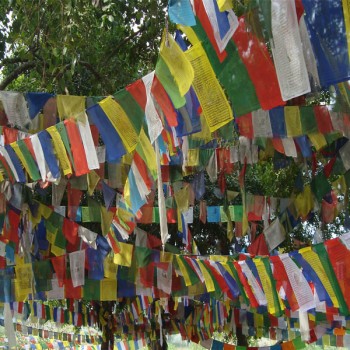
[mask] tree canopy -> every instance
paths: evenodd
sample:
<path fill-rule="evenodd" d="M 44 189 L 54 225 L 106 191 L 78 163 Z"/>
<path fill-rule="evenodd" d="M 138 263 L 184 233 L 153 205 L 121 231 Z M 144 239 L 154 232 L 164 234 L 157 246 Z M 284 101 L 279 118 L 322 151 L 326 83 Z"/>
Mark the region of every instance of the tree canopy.
<path fill-rule="evenodd" d="M 154 68 L 159 50 L 159 42 L 165 19 L 165 0 L 156 0 L 146 1 L 142 0 L 122 1 L 103 0 L 89 1 L 77 0 L 61 1 L 47 0 L 30 2 L 18 0 L 13 1 L 1 0 L 0 9 L 0 65 L 1 73 L 0 90 L 7 89 L 18 91 L 43 91 L 63 93 L 67 90 L 70 94 L 89 95 L 108 95 L 132 82 Z"/>

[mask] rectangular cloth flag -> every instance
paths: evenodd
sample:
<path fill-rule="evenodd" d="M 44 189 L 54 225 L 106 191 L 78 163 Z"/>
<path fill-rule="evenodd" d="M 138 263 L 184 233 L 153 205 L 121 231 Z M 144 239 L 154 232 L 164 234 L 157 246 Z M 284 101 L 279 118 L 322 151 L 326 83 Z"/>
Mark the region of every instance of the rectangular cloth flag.
<path fill-rule="evenodd" d="M 316 59 L 318 72 L 322 88 L 328 88 L 330 85 L 349 80 L 350 76 L 349 50 L 348 43 L 349 31 L 344 20 L 344 14 L 343 10 L 348 10 L 349 7 L 348 2 L 339 0 L 335 1 L 313 0 L 315 1 L 303 1 L 305 12 L 305 20 L 307 29 L 310 37 L 311 43 Z"/>
<path fill-rule="evenodd" d="M 81 250 L 79 251 L 73 252 L 69 254 L 70 270 L 73 287 L 77 287 L 83 285 L 84 285 L 85 277 L 85 250 Z"/>
<path fill-rule="evenodd" d="M 117 102 L 111 97 L 107 97 L 107 98 L 99 102 L 99 104 L 104 112 L 105 113 L 122 140 L 125 147 L 128 153 L 131 153 L 135 149 L 138 142 L 138 135 L 135 130 L 128 116 L 125 112 L 121 105 Z"/>
<path fill-rule="evenodd" d="M 304 58 L 295 6 L 295 0 L 271 0 L 271 21 L 273 40 L 271 43 L 271 47 L 279 83 L 283 100 L 287 101 L 295 97 L 308 93 L 311 89 L 305 62 Z"/>
<path fill-rule="evenodd" d="M 202 114 L 205 118 L 211 132 L 212 132 L 223 126 L 233 119 L 232 111 L 224 92 L 216 78 L 215 74 L 211 67 L 210 63 L 201 44 L 198 43 L 185 52 L 187 58 L 191 63 L 195 73 L 193 84 L 194 89 L 202 108 Z"/>
<path fill-rule="evenodd" d="M 106 158 L 107 162 L 115 163 L 120 161 L 120 159 L 126 152 L 119 134 L 99 104 L 95 105 L 87 109 L 87 113 L 97 128 L 105 145 L 106 149 Z"/>

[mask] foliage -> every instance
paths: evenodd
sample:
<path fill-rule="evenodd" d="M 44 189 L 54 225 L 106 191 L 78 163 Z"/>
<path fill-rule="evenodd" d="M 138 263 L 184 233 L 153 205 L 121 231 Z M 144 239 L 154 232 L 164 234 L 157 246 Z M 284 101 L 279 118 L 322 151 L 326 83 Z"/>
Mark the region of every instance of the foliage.
<path fill-rule="evenodd" d="M 6 88 L 18 91 L 46 91 L 60 93 L 67 91 L 71 94 L 86 95 L 103 95 L 110 94 L 142 76 L 154 67 L 158 53 L 159 41 L 164 24 L 164 11 L 166 0 L 132 0 L 128 1 L 96 0 L 91 1 L 77 0 L 41 0 L 30 2 L 23 0 L 0 0 L 0 61 L 0 67 L 3 78 L 0 84 L 0 90 Z M 17 80 L 24 73 L 24 78 Z"/>

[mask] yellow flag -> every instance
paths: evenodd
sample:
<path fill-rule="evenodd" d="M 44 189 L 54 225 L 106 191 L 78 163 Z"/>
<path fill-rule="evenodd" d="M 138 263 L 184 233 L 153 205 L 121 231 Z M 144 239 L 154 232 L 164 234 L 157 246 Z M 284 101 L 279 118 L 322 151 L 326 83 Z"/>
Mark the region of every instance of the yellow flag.
<path fill-rule="evenodd" d="M 101 215 L 101 227 L 102 233 L 104 236 L 108 233 L 111 226 L 112 221 L 114 216 L 113 212 L 107 210 L 107 208 L 103 206 L 100 207 Z"/>
<path fill-rule="evenodd" d="M 324 136 L 325 135 L 323 135 L 319 133 L 313 133 L 308 135 L 309 138 L 312 143 L 317 151 L 321 149 L 327 145 L 327 142 Z"/>
<path fill-rule="evenodd" d="M 105 99 L 99 102 L 99 104 L 118 133 L 122 140 L 127 152 L 130 153 L 136 148 L 138 141 L 138 136 L 129 118 L 121 106 L 110 96 Z"/>
<path fill-rule="evenodd" d="M 32 287 L 33 279 L 32 264 L 30 263 L 26 263 L 18 265 L 15 268 L 16 275 L 15 284 L 15 288 L 16 300 L 19 301 L 24 301 L 28 296 L 30 294 L 33 292 Z"/>
<path fill-rule="evenodd" d="M 129 178 L 127 178 L 124 187 L 123 196 L 126 204 L 128 208 L 132 208 L 131 195 L 131 190 L 130 185 Z"/>
<path fill-rule="evenodd" d="M 189 206 L 189 186 L 186 186 L 182 188 L 182 189 L 175 192 L 175 198 L 178 209 L 182 212 L 185 211 L 187 211 Z"/>
<path fill-rule="evenodd" d="M 55 126 L 50 126 L 52 127 L 47 128 L 47 130 L 51 136 L 57 157 L 58 157 L 60 166 L 64 174 L 65 175 L 72 174 L 72 170 L 71 165 L 64 146 L 63 142 L 59 133 Z"/>
<path fill-rule="evenodd" d="M 285 119 L 287 134 L 288 137 L 295 137 L 303 135 L 302 128 L 300 117 L 300 110 L 298 106 L 285 106 L 284 109 Z"/>
<path fill-rule="evenodd" d="M 121 242 L 119 242 L 120 246 L 120 251 L 119 253 L 114 255 L 114 262 L 116 265 L 120 265 L 123 266 L 130 267 L 131 265 L 133 254 L 133 246 L 134 245 Z"/>
<path fill-rule="evenodd" d="M 59 116 L 61 120 L 73 117 L 76 117 L 85 112 L 85 97 L 83 96 L 60 95 L 59 95 L 57 97 L 57 107 Z"/>
<path fill-rule="evenodd" d="M 154 180 L 157 178 L 157 172 L 156 155 L 153 147 L 149 139 L 146 135 L 143 129 L 142 129 L 139 136 L 139 142 L 136 148 L 137 153 L 139 154 L 147 166 Z"/>
<path fill-rule="evenodd" d="M 226 124 L 233 119 L 233 115 L 231 107 L 221 86 L 218 81 L 212 68 L 209 60 L 201 44 L 197 43 L 185 52 L 187 59 L 191 62 L 195 75 L 193 82 L 193 86 L 199 101 L 202 108 L 202 114 L 205 118 L 211 132 L 215 131 Z"/>
<path fill-rule="evenodd" d="M 56 256 L 60 256 L 66 254 L 66 250 L 58 247 L 56 245 L 52 244 L 51 246 L 51 250 L 52 254 L 54 254 Z"/>
<path fill-rule="evenodd" d="M 300 249 L 299 252 L 302 256 L 311 266 L 321 281 L 323 285 L 330 297 L 334 305 L 334 307 L 338 308 L 339 307 L 339 303 L 332 286 L 330 281 L 324 268 L 323 267 L 318 254 L 313 251 L 311 247 L 307 247 Z"/>
<path fill-rule="evenodd" d="M 204 278 L 206 287 L 208 292 L 214 292 L 215 290 L 215 288 L 213 280 L 207 269 L 202 261 L 198 259 L 196 259 Z"/>
<path fill-rule="evenodd" d="M 350 61 L 350 4 L 349 0 L 342 0 L 342 5 L 344 17 L 346 31 L 347 41 L 348 51 L 349 59 Z"/>
<path fill-rule="evenodd" d="M 18 144 L 16 143 L 18 142 L 14 142 L 9 145 L 13 148 L 13 149 L 17 156 L 19 158 L 27 173 L 32 177 L 32 172 L 31 174 L 30 168 L 23 154 L 20 149 Z"/>
<path fill-rule="evenodd" d="M 266 271 L 264 264 L 260 258 L 256 259 L 253 259 L 254 262 L 256 266 L 260 280 L 262 284 L 263 290 L 265 294 L 267 302 L 267 308 L 269 313 L 273 315 L 279 310 L 276 310 L 274 296 L 272 292 L 273 289 L 271 280 Z"/>
<path fill-rule="evenodd" d="M 177 262 L 183 276 L 185 283 L 186 286 L 188 286 L 192 285 L 192 282 L 185 266 L 180 256 L 178 255 L 176 255 Z"/>
<path fill-rule="evenodd" d="M 226 11 L 228 11 L 233 8 L 233 4 L 232 0 L 217 0 L 218 5 L 219 9 L 221 12 Z"/>
<path fill-rule="evenodd" d="M 162 251 L 160 253 L 160 260 L 161 262 L 165 262 L 172 263 L 173 261 L 174 254 L 168 252 Z"/>
<path fill-rule="evenodd" d="M 115 279 L 104 279 L 100 281 L 100 297 L 101 301 L 109 301 L 116 300 L 117 296 L 117 280 Z"/>
<path fill-rule="evenodd" d="M 46 238 L 47 239 L 49 243 L 54 244 L 57 232 L 57 230 L 56 230 L 53 232 L 52 232 L 47 229 Z"/>
<path fill-rule="evenodd" d="M 303 192 L 298 194 L 295 199 L 294 204 L 297 210 L 298 214 L 298 216 L 300 215 L 304 217 L 314 208 L 313 196 L 312 194 L 310 185 L 306 185 Z"/>
<path fill-rule="evenodd" d="M 116 279 L 117 269 L 117 265 L 115 265 L 112 257 L 108 256 L 104 259 L 104 274 L 106 278 L 111 279 Z"/>
<path fill-rule="evenodd" d="M 188 295 L 191 296 L 201 295 L 205 293 L 206 292 L 205 287 L 203 283 L 196 283 L 196 284 L 188 286 Z"/>
<path fill-rule="evenodd" d="M 203 117 L 200 118 L 201 126 L 201 131 L 193 134 L 190 136 L 194 139 L 197 139 L 204 140 L 205 143 L 207 143 L 212 140 L 212 138 L 210 130 L 205 118 Z"/>
<path fill-rule="evenodd" d="M 100 179 L 99 175 L 93 170 L 87 174 L 88 189 L 88 193 L 91 197 Z"/>
<path fill-rule="evenodd" d="M 182 214 L 180 209 L 178 207 L 177 209 L 177 218 L 178 228 L 178 232 L 182 232 L 183 228 L 182 223 L 182 219 L 181 214 Z"/>
<path fill-rule="evenodd" d="M 199 148 L 195 148 L 193 149 L 189 149 L 187 153 L 187 156 L 186 165 L 190 167 L 195 167 L 199 165 Z"/>
<path fill-rule="evenodd" d="M 41 203 L 39 205 L 39 211 L 41 215 L 42 216 L 46 219 L 48 219 L 51 214 L 53 210 L 47 206 Z"/>
<path fill-rule="evenodd" d="M 162 40 L 160 48 L 160 55 L 163 59 L 167 65 L 172 75 L 179 90 L 180 95 L 183 96 L 187 93 L 190 88 L 194 78 L 194 71 L 190 63 L 187 59 L 184 53 L 175 41 L 171 35 L 169 35 L 164 31 Z"/>
<path fill-rule="evenodd" d="M 228 256 L 218 255 L 210 255 L 210 260 L 213 261 L 224 263 L 226 263 L 228 260 Z"/>

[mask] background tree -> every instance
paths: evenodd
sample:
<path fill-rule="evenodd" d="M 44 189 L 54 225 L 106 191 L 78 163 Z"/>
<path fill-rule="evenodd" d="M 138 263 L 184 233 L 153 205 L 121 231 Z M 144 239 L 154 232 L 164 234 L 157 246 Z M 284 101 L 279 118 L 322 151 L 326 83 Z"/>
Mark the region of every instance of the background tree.
<path fill-rule="evenodd" d="M 94 0 L 87 1 L 81 0 L 38 0 L 31 2 L 23 0 L 0 0 L 0 78 L 0 90 L 33 91 L 43 91 L 84 95 L 105 95 L 110 94 L 132 82 L 154 68 L 158 53 L 160 35 L 164 25 L 166 0 L 132 0 L 128 1 Z"/>

